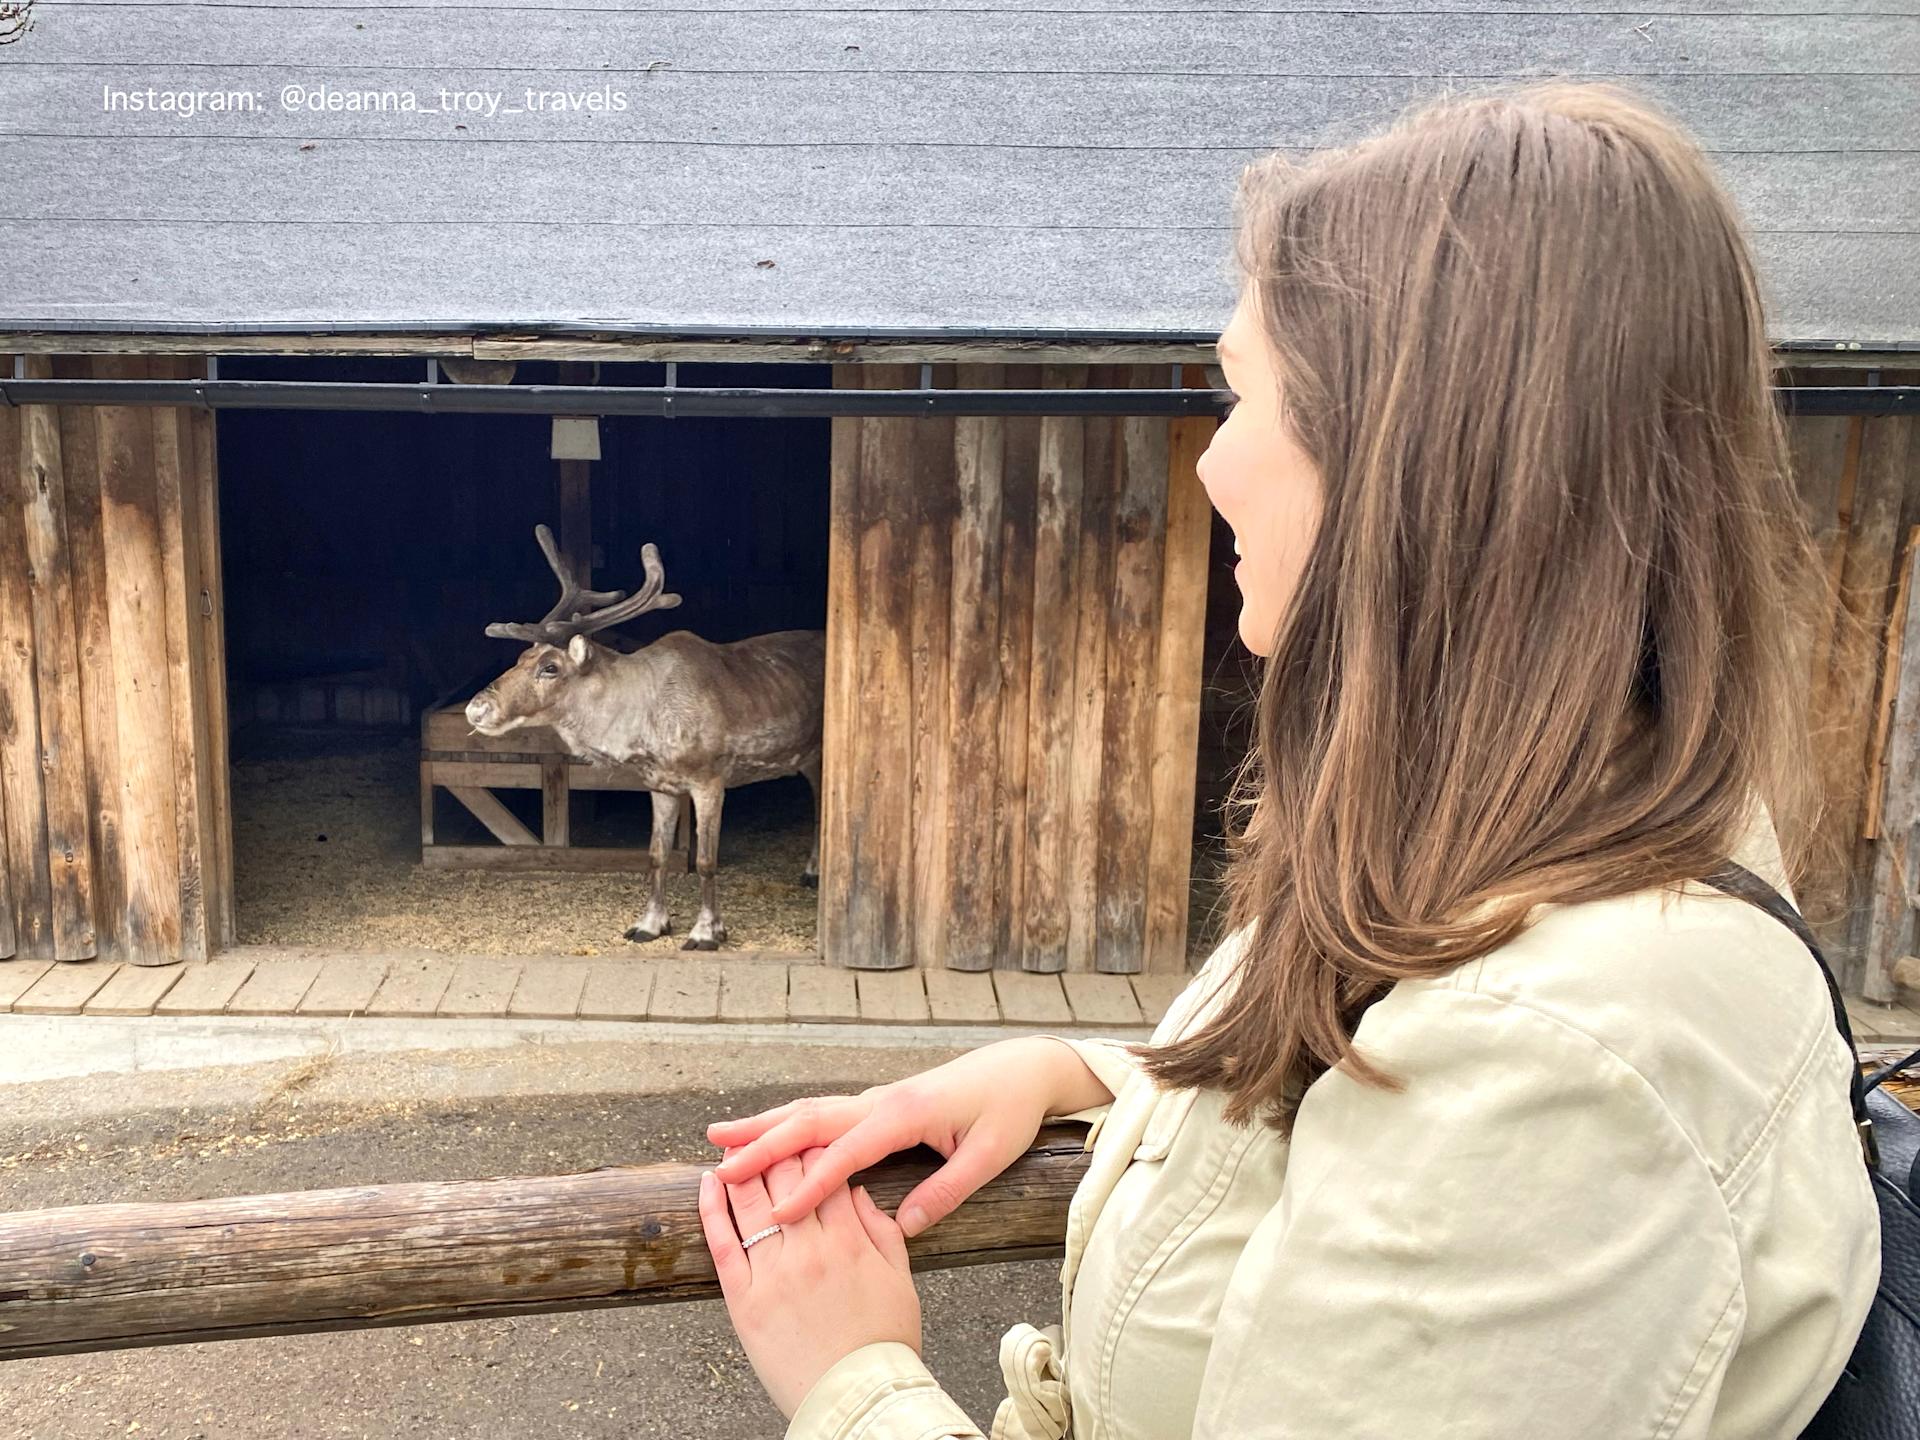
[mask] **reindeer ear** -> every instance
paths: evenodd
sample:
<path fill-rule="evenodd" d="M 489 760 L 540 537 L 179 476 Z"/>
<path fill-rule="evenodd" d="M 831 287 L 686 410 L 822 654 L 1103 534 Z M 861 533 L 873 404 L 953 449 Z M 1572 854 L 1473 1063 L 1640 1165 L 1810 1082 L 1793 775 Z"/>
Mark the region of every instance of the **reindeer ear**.
<path fill-rule="evenodd" d="M 589 642 L 584 635 L 575 635 L 568 641 L 567 652 L 576 667 L 584 668 L 590 658 L 591 648 Z"/>

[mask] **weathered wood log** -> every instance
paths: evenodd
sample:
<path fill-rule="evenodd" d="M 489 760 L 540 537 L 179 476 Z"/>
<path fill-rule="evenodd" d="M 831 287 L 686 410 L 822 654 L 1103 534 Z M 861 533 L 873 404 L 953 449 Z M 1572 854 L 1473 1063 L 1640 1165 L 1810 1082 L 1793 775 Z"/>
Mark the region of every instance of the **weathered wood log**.
<path fill-rule="evenodd" d="M 1028 971 L 1057 972 L 1065 968 L 1069 926 L 1068 844 L 1077 650 L 1076 553 L 1081 542 L 1085 465 L 1085 419 L 1079 416 L 1043 416 L 1041 420 L 1032 552 L 1032 632 L 1026 785 L 1025 895 L 1017 918 L 1025 924 L 1019 964 Z M 1048 367 L 1043 377 L 1044 389 L 1087 388 L 1089 366 Z"/>
<path fill-rule="evenodd" d="M 166 575 L 156 473 L 154 413 L 142 407 L 94 406 L 99 474 L 120 783 L 120 819 L 126 881 L 124 914 L 119 925 L 122 958 L 139 963 L 163 963 L 181 958 L 181 879 L 172 685 L 167 659 Z M 139 357 L 103 356 L 96 361 L 96 375 L 103 379 L 150 379 L 149 361 Z"/>
<path fill-rule="evenodd" d="M 911 762 L 906 839 L 912 855 L 906 872 L 908 923 L 904 935 L 908 953 L 895 958 L 896 965 L 932 969 L 946 966 L 952 871 L 949 837 L 952 831 L 950 697 L 952 535 L 956 524 L 956 419 L 949 416 L 927 416 L 913 422 L 910 480 L 903 476 L 899 487 L 910 497 L 907 554 L 910 587 L 909 656 L 909 699 Z M 954 388 L 954 366 L 932 366 L 928 376 L 933 389 Z"/>
<path fill-rule="evenodd" d="M 1007 418 L 1003 445 L 1001 561 L 999 774 L 996 779 L 993 828 L 994 917 L 994 966 L 1024 969 L 1030 737 L 1029 717 L 1034 637 L 1034 590 L 1032 575 L 1043 418 L 1029 415 Z M 1013 364 L 1006 369 L 1005 386 L 1016 389 L 1042 389 L 1045 366 Z"/>
<path fill-rule="evenodd" d="M 1150 769 L 1152 826 L 1145 893 L 1146 911 L 1145 969 L 1148 973 L 1185 977 L 1200 725 L 1212 507 L 1196 468 L 1220 422 L 1211 416 L 1174 420 L 1169 424 L 1166 526 Z M 1203 370 L 1189 365 L 1181 376 L 1186 387 L 1203 387 L 1209 382 Z"/>
<path fill-rule="evenodd" d="M 0 1359 L 713 1298 L 719 1292 L 697 1212 L 698 1165 L 609 1167 L 567 1176 L 397 1184 L 173 1203 L 105 1204 L 0 1215 Z M 909 1243 L 915 1270 L 1056 1256 L 1062 1253 L 1066 1208 L 1085 1166 L 1084 1126 L 1060 1123 L 1044 1128 L 1031 1151 L 944 1221 Z M 941 1160 L 930 1150 L 916 1148 L 855 1177 L 889 1213 Z"/>
<path fill-rule="evenodd" d="M 1915 931 L 1912 898 L 1920 877 L 1920 773 L 1920 605 L 1896 606 L 1891 619 L 1896 628 L 1886 661 L 1891 697 L 1881 746 L 1867 777 L 1875 795 L 1873 828 L 1880 833 L 1874 849 L 1860 993 L 1869 1000 L 1885 1003 L 1897 999 L 1896 962 L 1910 950 Z M 1910 541 L 1899 589 L 1904 597 L 1912 588 L 1913 569 L 1920 568 L 1920 547 Z"/>
<path fill-rule="evenodd" d="M 890 969 L 912 964 L 912 666 L 912 548 L 918 501 L 914 495 L 917 417 L 867 417 L 861 422 L 858 491 L 859 526 L 855 591 L 857 645 L 854 658 L 859 712 L 852 728 L 853 768 L 847 793 L 847 851 L 839 861 L 849 879 L 843 953 L 829 960 L 856 969 Z M 912 388 L 919 380 L 917 366 L 865 366 L 866 388 Z"/>
<path fill-rule="evenodd" d="M 950 763 L 946 833 L 948 890 L 944 964 L 959 971 L 991 970 L 995 955 L 996 872 L 986 837 L 996 834 L 995 808 L 1000 766 L 1002 501 L 1007 429 L 1004 417 L 961 417 L 955 420 L 954 518 L 951 532 L 948 736 Z M 958 365 L 955 382 L 962 388 L 1005 388 L 1005 373 L 1000 366 Z"/>
<path fill-rule="evenodd" d="M 206 667 L 207 630 L 202 606 L 211 602 L 202 572 L 200 491 L 205 478 L 197 472 L 198 455 L 189 412 L 180 407 L 154 407 L 151 418 L 157 530 L 164 588 L 164 657 L 171 713 L 180 940 L 174 955 L 137 954 L 129 958 L 154 964 L 208 958 L 217 926 L 210 928 L 208 902 L 219 884 L 208 864 L 220 845 L 214 830 L 228 818 L 216 815 L 211 772 L 210 680 Z M 180 357 L 153 357 L 149 362 L 151 379 L 191 379 L 192 362 Z"/>
<path fill-rule="evenodd" d="M 17 953 L 29 959 L 53 957 L 51 881 L 47 849 L 46 796 L 40 761 L 39 702 L 29 558 L 23 510 L 15 501 L 23 484 L 19 473 L 24 407 L 0 406 L 0 511 L 0 798 L 0 826 L 6 836 L 9 924 Z"/>
<path fill-rule="evenodd" d="M 820 869 L 815 944 L 830 964 L 842 964 L 848 941 L 848 921 L 854 877 L 842 860 L 850 850 L 852 770 L 855 759 L 859 601 L 857 591 L 860 512 L 861 418 L 849 416 L 830 419 L 827 629 L 823 717 L 822 788 L 820 798 Z M 838 364 L 831 366 L 834 389 L 864 389 L 864 366 Z"/>
<path fill-rule="evenodd" d="M 1108 590 L 1106 700 L 1101 744 L 1104 754 L 1099 831 L 1098 969 L 1133 974 L 1146 969 L 1150 850 L 1155 823 L 1156 773 L 1161 757 L 1155 746 L 1157 660 L 1163 637 L 1162 600 L 1168 525 L 1171 435 L 1168 421 L 1161 417 L 1128 417 L 1120 421 L 1119 486 L 1115 506 L 1113 580 Z M 1161 367 L 1137 367 L 1133 377 L 1136 387 L 1168 385 L 1172 374 Z M 1178 757 L 1190 785 L 1198 740 Z M 1187 889 L 1191 881 L 1168 877 L 1168 883 Z"/>
<path fill-rule="evenodd" d="M 93 957 L 97 950 L 91 837 L 88 810 L 81 685 L 82 660 L 77 645 L 72 557 L 68 541 L 60 424 L 55 406 L 27 406 L 22 408 L 18 497 L 23 512 L 39 708 L 40 770 L 44 794 L 45 840 L 50 882 L 52 956 L 63 961 Z M 46 357 L 29 357 L 28 378 L 52 378 L 52 365 Z"/>
<path fill-rule="evenodd" d="M 1101 827 L 1106 787 L 1126 780 L 1105 772 L 1102 745 L 1110 648 L 1108 597 L 1114 583 L 1116 489 L 1118 484 L 1121 417 L 1115 416 L 1081 416 L 1081 495 L 1070 527 L 1070 610 L 1062 639 L 1069 651 L 1066 667 L 1069 686 L 1068 751 L 1061 891 L 1064 908 L 1064 971 L 1083 972 L 1096 970 L 1097 913 L 1100 902 L 1100 856 L 1110 840 Z M 1091 366 L 1084 381 L 1089 389 L 1127 388 L 1131 375 L 1125 367 Z"/>

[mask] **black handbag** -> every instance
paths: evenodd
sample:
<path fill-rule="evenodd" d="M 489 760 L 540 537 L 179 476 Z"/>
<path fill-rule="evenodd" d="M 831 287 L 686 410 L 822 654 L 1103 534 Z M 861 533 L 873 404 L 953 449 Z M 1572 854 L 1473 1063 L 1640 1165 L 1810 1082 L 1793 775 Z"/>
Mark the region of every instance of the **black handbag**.
<path fill-rule="evenodd" d="M 1799 1440 L 1920 1440 L 1920 1203 L 1920 1117 L 1880 1085 L 1886 1078 L 1920 1058 L 1920 1050 L 1867 1076 L 1861 1074 L 1856 1047 L 1838 985 L 1804 919 L 1771 885 L 1730 859 L 1703 881 L 1756 905 L 1784 923 L 1810 949 L 1826 980 L 1837 1025 L 1855 1056 L 1851 1080 L 1851 1104 L 1880 1215 L 1882 1264 L 1877 1292 L 1862 1331 L 1837 1383 Z"/>

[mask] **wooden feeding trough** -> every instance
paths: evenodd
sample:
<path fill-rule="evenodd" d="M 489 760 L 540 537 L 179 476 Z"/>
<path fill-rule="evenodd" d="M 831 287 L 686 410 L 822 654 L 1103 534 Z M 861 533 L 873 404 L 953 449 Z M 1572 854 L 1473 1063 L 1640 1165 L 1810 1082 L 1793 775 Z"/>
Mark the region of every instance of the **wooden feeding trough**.
<path fill-rule="evenodd" d="M 549 728 L 532 726 L 498 738 L 475 733 L 464 715 L 464 701 L 439 705 L 423 712 L 420 770 L 422 864 L 430 868 L 487 868 L 523 872 L 622 872 L 651 870 L 651 852 L 643 847 L 572 845 L 569 800 L 574 791 L 646 790 L 636 775 L 620 767 L 596 766 L 569 754 Z M 438 844 L 434 833 L 435 789 L 445 789 L 485 826 L 499 844 Z M 541 792 L 541 832 L 537 836 L 493 792 L 503 789 L 533 789 Z M 665 866 L 671 874 L 686 871 L 692 807 L 683 804 L 676 836 Z"/>

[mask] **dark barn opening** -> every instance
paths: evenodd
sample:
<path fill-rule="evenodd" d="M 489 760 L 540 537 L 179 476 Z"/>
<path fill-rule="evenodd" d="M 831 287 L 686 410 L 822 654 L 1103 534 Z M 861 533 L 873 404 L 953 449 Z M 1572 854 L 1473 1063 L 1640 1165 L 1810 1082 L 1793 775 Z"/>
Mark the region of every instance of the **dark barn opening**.
<path fill-rule="evenodd" d="M 714 642 L 826 624 L 830 423 L 826 418 L 600 417 L 597 461 L 552 459 L 553 420 L 545 415 L 233 410 L 220 415 L 219 440 L 239 943 L 483 954 L 608 954 L 677 949 L 697 906 L 698 877 L 668 869 L 675 933 L 635 947 L 621 935 L 645 904 L 645 865 L 608 869 L 590 850 L 645 851 L 653 822 L 645 790 L 574 790 L 566 804 L 566 845 L 519 856 L 516 869 L 423 866 L 422 813 L 427 746 L 476 745 L 458 710 L 518 657 L 522 644 L 484 635 L 489 622 L 539 620 L 559 594 L 533 533 L 542 522 L 572 545 L 590 535 L 592 588 L 634 591 L 642 581 L 641 545 L 655 544 L 679 608 L 644 615 L 595 639 L 625 650 L 683 628 Z M 730 949 L 811 950 L 818 893 L 799 882 L 812 843 L 813 802 L 806 780 L 793 776 L 730 789 L 720 829 L 719 875 Z M 482 789 L 512 818 L 489 825 L 443 784 L 425 787 L 433 841 L 446 854 L 499 851 L 498 825 L 543 835 L 543 795 L 537 785 Z M 258 357 L 223 361 L 222 378 L 420 381 L 420 359 Z M 690 386 L 830 387 L 827 366 L 680 364 L 676 382 Z M 593 384 L 655 386 L 667 383 L 663 364 L 603 365 Z M 520 362 L 513 384 L 558 384 L 584 379 L 551 362 Z"/>

